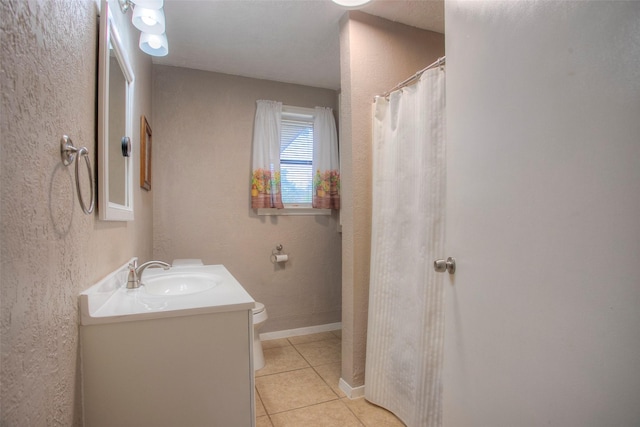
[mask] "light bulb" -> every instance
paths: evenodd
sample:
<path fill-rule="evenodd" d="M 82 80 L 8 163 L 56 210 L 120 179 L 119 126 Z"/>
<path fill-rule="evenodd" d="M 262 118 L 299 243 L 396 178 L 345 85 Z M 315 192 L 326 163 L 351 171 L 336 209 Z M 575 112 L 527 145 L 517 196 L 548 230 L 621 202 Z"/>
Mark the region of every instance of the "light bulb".
<path fill-rule="evenodd" d="M 140 36 L 139 45 L 140 49 L 146 53 L 153 56 L 166 56 L 168 53 L 168 43 L 167 39 L 166 34 L 161 34 L 159 35 L 141 32 Z"/>
<path fill-rule="evenodd" d="M 157 10 L 153 9 L 146 9 L 136 5 L 132 17 L 132 22 L 135 27 L 141 31 L 153 34 L 157 34 L 159 35 L 165 32 L 165 17 L 162 9 Z"/>
<path fill-rule="evenodd" d="M 156 49 L 160 48 L 162 45 L 161 39 L 159 37 L 153 36 L 149 38 L 148 43 L 148 44 L 151 48 Z"/>
<path fill-rule="evenodd" d="M 141 16 L 140 18 L 146 25 L 151 26 L 155 25 L 158 22 L 151 16 Z"/>
<path fill-rule="evenodd" d="M 356 9 L 361 7 L 365 5 L 371 1 L 372 0 L 331 0 L 335 3 L 346 8 L 352 9 Z"/>

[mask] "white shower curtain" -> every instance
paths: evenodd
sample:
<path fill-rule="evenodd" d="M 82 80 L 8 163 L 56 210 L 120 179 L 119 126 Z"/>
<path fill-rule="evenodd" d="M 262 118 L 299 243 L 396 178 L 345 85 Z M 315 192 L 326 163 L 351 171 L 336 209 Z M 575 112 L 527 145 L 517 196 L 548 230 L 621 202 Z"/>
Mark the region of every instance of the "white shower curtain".
<path fill-rule="evenodd" d="M 444 256 L 445 150 L 445 73 L 442 67 L 425 71 L 417 84 L 392 93 L 388 99 L 376 98 L 374 109 L 373 199 L 369 313 L 365 381 L 365 399 L 392 411 L 409 427 L 442 426 L 441 396 L 444 326 L 443 303 L 444 274 L 433 271 L 433 260 Z"/>

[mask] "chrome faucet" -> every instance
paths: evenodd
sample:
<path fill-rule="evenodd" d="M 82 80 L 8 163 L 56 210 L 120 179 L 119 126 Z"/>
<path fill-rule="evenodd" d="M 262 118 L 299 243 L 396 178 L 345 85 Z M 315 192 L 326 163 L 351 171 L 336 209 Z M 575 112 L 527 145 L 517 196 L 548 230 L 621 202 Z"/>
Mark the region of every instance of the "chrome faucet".
<path fill-rule="evenodd" d="M 150 261 L 146 262 L 139 266 L 137 266 L 137 260 L 135 260 L 129 264 L 129 271 L 127 283 L 127 289 L 137 289 L 141 285 L 140 278 L 144 269 L 151 266 L 162 266 L 165 270 L 170 268 L 172 266 L 166 262 L 160 261 Z"/>

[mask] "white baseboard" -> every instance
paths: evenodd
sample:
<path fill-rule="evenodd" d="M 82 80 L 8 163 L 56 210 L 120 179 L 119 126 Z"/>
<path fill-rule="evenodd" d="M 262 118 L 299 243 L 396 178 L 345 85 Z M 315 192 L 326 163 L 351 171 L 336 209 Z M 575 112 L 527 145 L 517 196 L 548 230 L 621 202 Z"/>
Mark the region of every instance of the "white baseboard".
<path fill-rule="evenodd" d="M 339 383 L 339 388 L 346 394 L 349 399 L 355 399 L 363 397 L 365 393 L 365 386 L 351 387 L 344 379 L 340 378 Z"/>
<path fill-rule="evenodd" d="M 280 331 L 261 333 L 260 336 L 260 340 L 267 340 L 285 338 L 291 337 L 331 331 L 338 330 L 342 328 L 341 322 L 331 324 L 319 325 L 308 327 Z"/>

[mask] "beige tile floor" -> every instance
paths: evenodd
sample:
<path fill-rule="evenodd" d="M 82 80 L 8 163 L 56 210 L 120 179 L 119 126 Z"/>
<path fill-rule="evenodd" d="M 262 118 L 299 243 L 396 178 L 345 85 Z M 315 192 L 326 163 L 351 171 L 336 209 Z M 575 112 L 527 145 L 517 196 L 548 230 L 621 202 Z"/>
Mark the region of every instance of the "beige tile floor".
<path fill-rule="evenodd" d="M 404 427 L 403 423 L 392 414 L 384 409 L 371 404 L 362 398 L 353 400 L 349 399 L 338 387 L 341 367 L 341 331 L 334 331 L 262 342 L 266 365 L 256 372 L 256 427 L 364 427 Z"/>

